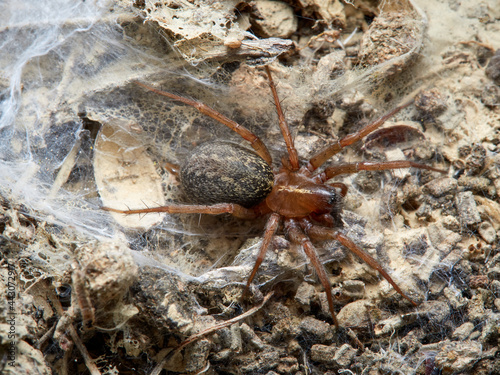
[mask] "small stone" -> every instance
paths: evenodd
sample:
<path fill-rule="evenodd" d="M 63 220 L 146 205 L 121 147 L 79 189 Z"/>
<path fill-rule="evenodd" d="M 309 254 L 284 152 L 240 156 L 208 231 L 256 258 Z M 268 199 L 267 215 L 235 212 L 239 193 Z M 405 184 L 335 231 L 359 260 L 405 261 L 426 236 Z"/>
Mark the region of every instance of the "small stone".
<path fill-rule="evenodd" d="M 445 296 L 448 300 L 453 309 L 457 310 L 463 307 L 467 304 L 467 300 L 466 298 L 462 296 L 462 292 L 457 289 L 454 285 L 450 285 L 452 286 L 445 288 L 443 292 Z"/>
<path fill-rule="evenodd" d="M 262 341 L 255 333 L 246 323 L 242 323 L 240 328 L 241 334 L 242 337 L 245 343 L 245 344 L 249 344 L 258 350 L 263 350 L 265 346 L 265 345 Z"/>
<path fill-rule="evenodd" d="M 468 284 L 471 289 L 486 288 L 487 288 L 488 285 L 490 281 L 488 277 L 485 275 L 471 275 L 469 279 L 469 280 Z"/>
<path fill-rule="evenodd" d="M 479 174 L 483 170 L 487 156 L 486 155 L 486 149 L 481 145 L 474 144 L 471 150 L 465 161 L 466 167 L 471 174 L 475 175 Z"/>
<path fill-rule="evenodd" d="M 357 351 L 348 344 L 343 344 L 335 353 L 333 360 L 338 366 L 344 368 L 348 368 L 352 361 Z"/>
<path fill-rule="evenodd" d="M 381 321 L 377 324 L 374 329 L 375 336 L 380 336 L 388 334 L 391 334 L 397 330 L 407 325 L 414 323 L 417 319 L 418 314 L 414 313 L 408 313 L 410 314 L 399 315 Z"/>
<path fill-rule="evenodd" d="M 423 91 L 416 96 L 415 101 L 415 106 L 418 111 L 422 116 L 427 117 L 433 117 L 441 115 L 447 108 L 446 102 L 439 90 L 434 88 L 435 89 L 427 90 Z"/>
<path fill-rule="evenodd" d="M 480 343 L 473 341 L 458 341 L 445 344 L 435 358 L 435 364 L 445 375 L 449 374 L 462 373 L 471 370 L 473 366 L 480 357 L 482 352 L 482 346 Z"/>
<path fill-rule="evenodd" d="M 212 345 L 210 341 L 206 339 L 202 339 L 197 341 L 188 347 L 184 356 L 187 360 L 186 364 L 185 371 L 190 373 L 195 372 L 199 372 L 205 367 L 206 367 L 208 355 Z"/>
<path fill-rule="evenodd" d="M 434 324 L 439 324 L 449 317 L 450 313 L 450 308 L 448 302 L 436 301 L 426 301 L 419 306 L 419 313 L 425 316 L 429 319 L 429 323 Z"/>
<path fill-rule="evenodd" d="M 484 177 L 479 177 L 466 175 L 463 175 L 458 179 L 458 183 L 463 189 L 468 190 L 477 194 L 491 196 L 496 196 L 496 190 L 494 186 L 488 178 Z"/>
<path fill-rule="evenodd" d="M 466 339 L 467 339 L 474 329 L 474 324 L 471 322 L 466 322 L 459 327 L 454 330 L 452 334 L 453 339 L 462 341 Z"/>
<path fill-rule="evenodd" d="M 431 211 L 431 206 L 425 203 L 421 205 L 415 212 L 416 217 L 420 219 L 421 220 L 428 220 L 430 219 L 432 214 Z"/>
<path fill-rule="evenodd" d="M 492 280 L 490 283 L 490 289 L 496 298 L 500 298 L 500 281 L 496 280 Z"/>
<path fill-rule="evenodd" d="M 304 282 L 299 285 L 295 297 L 295 299 L 306 312 L 310 310 L 310 304 L 315 294 L 315 287 L 307 282 Z"/>
<path fill-rule="evenodd" d="M 323 321 L 316 319 L 312 317 L 306 317 L 300 322 L 299 328 L 302 332 L 303 335 L 314 336 L 311 338 L 321 342 L 330 341 L 333 337 L 331 326 L 327 323 Z"/>
<path fill-rule="evenodd" d="M 484 323 L 480 338 L 481 343 L 484 345 L 489 344 L 498 345 L 498 340 L 500 336 L 500 314 L 496 313 L 488 312 L 486 321 Z"/>
<path fill-rule="evenodd" d="M 293 357 L 282 357 L 284 358 L 280 358 L 280 362 L 277 368 L 277 372 L 280 374 L 294 374 L 299 370 L 299 366 L 297 358 Z"/>
<path fill-rule="evenodd" d="M 344 306 L 341 310 L 337 315 L 337 319 L 339 323 L 342 327 L 348 327 L 364 329 L 368 326 L 369 322 L 370 311 L 374 306 L 370 301 L 366 300 L 358 300 Z"/>
<path fill-rule="evenodd" d="M 457 194 L 455 201 L 460 221 L 461 224 L 465 226 L 472 226 L 477 224 L 481 222 L 481 218 L 474 199 L 472 192 L 467 191 Z"/>
<path fill-rule="evenodd" d="M 469 319 L 471 320 L 475 320 L 479 321 L 484 320 L 485 315 L 484 298 L 482 294 L 478 293 L 471 298 L 468 303 L 468 311 Z"/>
<path fill-rule="evenodd" d="M 494 301 L 494 305 L 498 311 L 499 309 L 500 311 L 500 298 L 496 298 Z"/>
<path fill-rule="evenodd" d="M 439 178 L 431 181 L 424 185 L 423 190 L 425 193 L 429 193 L 435 197 L 439 197 L 443 196 L 447 194 L 455 194 L 458 184 L 456 179 L 450 178 Z"/>
<path fill-rule="evenodd" d="M 491 59 L 486 68 L 485 73 L 488 78 L 489 78 L 496 83 L 495 84 L 500 86 L 500 49 L 495 52 L 495 54 Z"/>
<path fill-rule="evenodd" d="M 496 254 L 491 260 L 488 264 L 488 268 L 487 275 L 490 280 L 500 280 L 500 254 Z"/>
<path fill-rule="evenodd" d="M 481 237 L 489 244 L 491 244 L 495 242 L 496 238 L 497 238 L 495 229 L 493 227 L 490 222 L 484 221 L 486 222 L 481 223 L 478 228 L 478 231 Z"/>
<path fill-rule="evenodd" d="M 444 228 L 445 228 L 452 231 L 457 232 L 462 228 L 460 228 L 460 224 L 458 221 L 454 216 L 450 215 L 447 215 L 442 217 L 442 221 L 441 221 Z"/>
<path fill-rule="evenodd" d="M 316 344 L 311 347 L 311 358 L 313 361 L 331 365 L 332 364 L 334 364 L 334 358 L 336 350 L 336 346 L 331 346 Z"/>
<path fill-rule="evenodd" d="M 485 85 L 481 94 L 481 102 L 487 107 L 494 108 L 498 107 L 498 106 L 500 102 L 500 87 L 497 86 L 492 84 L 489 84 Z"/>
<path fill-rule="evenodd" d="M 353 183 L 358 190 L 366 194 L 372 194 L 380 190 L 381 179 L 380 174 L 375 172 L 369 171 L 362 171 L 356 175 L 353 180 Z"/>
<path fill-rule="evenodd" d="M 441 262 L 441 267 L 443 272 L 450 272 L 457 262 L 459 262 L 462 258 L 463 260 L 463 250 L 455 249 L 457 250 L 452 250 Z"/>
<path fill-rule="evenodd" d="M 342 283 L 342 285 L 341 292 L 343 296 L 351 298 L 360 299 L 364 297 L 365 293 L 365 283 L 359 280 L 347 280 Z"/>
<path fill-rule="evenodd" d="M 461 241 L 462 237 L 460 234 L 454 232 L 437 225 L 431 225 L 428 229 L 429 240 L 442 255 L 443 256 L 453 249 L 458 242 Z"/>
<path fill-rule="evenodd" d="M 297 30 L 298 21 L 291 6 L 281 1 L 256 1 L 254 3 L 255 11 L 252 16 L 251 21 L 252 25 L 260 36 L 267 38 L 273 37 L 278 38 L 288 38 Z"/>
<path fill-rule="evenodd" d="M 476 340 L 480 337 L 481 333 L 480 331 L 475 331 L 471 333 L 469 337 L 469 340 Z"/>

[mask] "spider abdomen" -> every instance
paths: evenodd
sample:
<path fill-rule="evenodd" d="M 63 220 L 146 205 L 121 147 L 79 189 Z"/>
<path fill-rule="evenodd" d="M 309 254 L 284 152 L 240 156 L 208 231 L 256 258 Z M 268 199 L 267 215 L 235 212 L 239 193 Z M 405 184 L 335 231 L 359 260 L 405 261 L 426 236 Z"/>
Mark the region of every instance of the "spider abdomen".
<path fill-rule="evenodd" d="M 201 204 L 235 203 L 248 208 L 259 203 L 268 196 L 272 189 L 274 180 L 274 175 L 269 165 L 261 158 L 250 150 L 236 144 L 228 142 L 210 142 L 202 144 L 194 149 L 181 168 L 179 176 L 183 190 L 192 201 Z"/>

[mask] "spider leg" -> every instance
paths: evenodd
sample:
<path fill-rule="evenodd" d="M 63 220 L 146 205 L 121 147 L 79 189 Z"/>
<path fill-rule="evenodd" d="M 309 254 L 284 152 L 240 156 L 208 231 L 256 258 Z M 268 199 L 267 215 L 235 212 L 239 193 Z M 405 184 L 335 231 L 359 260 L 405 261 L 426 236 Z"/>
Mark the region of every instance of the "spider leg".
<path fill-rule="evenodd" d="M 298 155 L 291 135 L 290 130 L 283 112 L 281 106 L 278 96 L 275 84 L 272 78 L 270 69 L 268 65 L 265 66 L 266 71 L 269 81 L 269 83 L 273 96 L 278 115 L 280 129 L 284 139 L 287 147 L 288 155 L 291 167 L 294 171 L 299 169 L 299 164 Z"/>
<path fill-rule="evenodd" d="M 296 219 L 287 219 L 285 222 L 285 228 L 289 236 L 292 241 L 299 244 L 303 247 L 304 251 L 310 260 L 326 293 L 329 308 L 332 318 L 337 329 L 340 328 L 334 311 L 332 289 L 330 282 L 325 269 L 319 258 L 315 249 L 310 239 L 309 239 L 301 228 Z M 302 218 L 302 221 L 305 221 L 310 224 L 308 220 Z"/>
<path fill-rule="evenodd" d="M 155 93 L 181 102 L 191 106 L 198 110 L 201 113 L 210 117 L 234 131 L 244 139 L 250 142 L 251 146 L 262 159 L 264 159 L 271 167 L 272 163 L 272 158 L 267 148 L 260 138 L 248 129 L 247 128 L 228 118 L 222 114 L 208 106 L 200 102 L 176 95 L 168 92 L 162 91 L 140 82 L 134 82 L 142 87 Z"/>
<path fill-rule="evenodd" d="M 374 258 L 364 251 L 348 237 L 342 233 L 328 228 L 313 225 L 309 225 L 301 223 L 307 234 L 313 238 L 320 240 L 326 240 L 331 239 L 339 241 L 343 245 L 360 258 L 371 267 L 379 272 L 393 287 L 401 296 L 410 302 L 415 306 L 418 306 L 412 299 L 405 294 Z"/>
<path fill-rule="evenodd" d="M 278 213 L 272 213 L 267 221 L 263 238 L 259 252 L 250 276 L 248 277 L 246 285 L 242 294 L 242 300 L 246 295 L 250 285 L 254 278 L 261 264 L 270 245 L 272 239 L 275 233 L 278 228 L 281 217 Z"/>
<path fill-rule="evenodd" d="M 101 207 L 103 210 L 113 212 L 125 214 L 142 214 L 158 212 L 174 213 L 176 214 L 180 213 L 195 214 L 204 214 L 217 215 L 227 213 L 239 218 L 246 219 L 250 219 L 258 217 L 260 213 L 253 209 L 249 209 L 236 204 L 226 203 L 222 204 L 206 205 L 171 205 L 151 208 L 124 210 L 106 207 Z"/>
<path fill-rule="evenodd" d="M 356 132 L 348 135 L 336 142 L 326 147 L 311 158 L 306 167 L 311 172 L 312 172 L 322 165 L 335 154 L 339 153 L 342 149 L 355 143 L 378 128 L 394 115 L 414 102 L 413 98 L 412 100 L 405 103 L 395 108 L 377 119 Z"/>
<path fill-rule="evenodd" d="M 326 168 L 322 175 L 323 182 L 338 175 L 345 174 L 352 174 L 361 171 L 377 171 L 395 169 L 410 168 L 410 167 L 429 170 L 441 173 L 448 173 L 445 171 L 422 164 L 411 161 L 401 160 L 396 161 L 374 162 L 361 162 L 336 165 Z"/>

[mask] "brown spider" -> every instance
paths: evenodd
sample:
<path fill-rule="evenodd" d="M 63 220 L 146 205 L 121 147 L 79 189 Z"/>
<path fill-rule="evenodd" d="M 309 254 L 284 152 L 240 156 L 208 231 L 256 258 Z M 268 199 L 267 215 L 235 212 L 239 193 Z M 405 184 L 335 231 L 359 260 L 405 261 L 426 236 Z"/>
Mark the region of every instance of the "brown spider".
<path fill-rule="evenodd" d="M 362 170 L 373 171 L 414 167 L 439 172 L 444 171 L 410 161 L 369 162 L 347 163 L 329 166 L 322 173 L 313 173 L 322 165 L 345 147 L 351 145 L 377 129 L 388 119 L 414 101 L 397 107 L 360 130 L 341 139 L 326 147 L 301 167 L 291 134 L 283 113 L 269 67 L 265 67 L 279 119 L 279 125 L 287 147 L 287 154 L 282 159 L 281 167 L 273 172 L 271 155 L 262 140 L 249 130 L 202 103 L 159 90 L 141 83 L 136 83 L 151 91 L 191 106 L 228 127 L 250 143 L 255 153 L 236 144 L 220 141 L 201 144 L 193 152 L 177 174 L 185 194 L 198 204 L 165 206 L 152 208 L 125 210 L 104 207 L 105 210 L 126 214 L 142 214 L 155 212 L 180 213 L 200 213 L 214 215 L 228 213 L 244 220 L 268 215 L 262 242 L 257 258 L 242 295 L 245 295 L 262 262 L 280 223 L 284 223 L 285 234 L 293 242 L 301 245 L 312 263 L 325 290 L 331 316 L 338 329 L 338 322 L 334 311 L 331 284 L 311 240 L 337 240 L 382 275 L 400 295 L 416 306 L 415 302 L 404 293 L 373 257 L 366 253 L 344 234 L 334 229 L 335 215 L 339 215 L 341 202 L 348 189 L 344 183 L 327 181 L 340 174 L 352 174 Z"/>

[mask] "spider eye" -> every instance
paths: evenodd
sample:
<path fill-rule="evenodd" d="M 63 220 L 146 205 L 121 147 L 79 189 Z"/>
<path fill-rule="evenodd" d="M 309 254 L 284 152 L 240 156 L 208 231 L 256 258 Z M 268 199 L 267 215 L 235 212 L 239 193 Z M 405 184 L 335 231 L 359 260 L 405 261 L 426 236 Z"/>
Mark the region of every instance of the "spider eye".
<path fill-rule="evenodd" d="M 335 205 L 338 201 L 338 197 L 336 193 L 335 192 L 331 192 L 329 196 L 328 204 L 331 205 Z"/>

